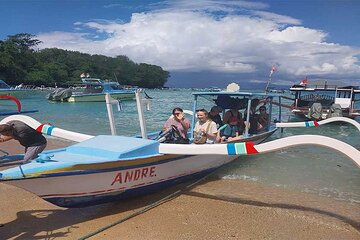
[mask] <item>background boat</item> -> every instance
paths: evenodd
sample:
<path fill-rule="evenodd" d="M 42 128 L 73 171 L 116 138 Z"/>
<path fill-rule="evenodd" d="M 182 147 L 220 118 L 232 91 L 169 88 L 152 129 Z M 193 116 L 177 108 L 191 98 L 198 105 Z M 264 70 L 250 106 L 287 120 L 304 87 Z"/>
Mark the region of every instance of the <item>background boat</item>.
<path fill-rule="evenodd" d="M 28 88 L 25 86 L 24 86 L 21 84 L 15 87 L 10 87 L 5 81 L 1 80 L 0 80 L 0 95 L 6 95 L 13 96 L 19 98 L 29 94 L 31 92 L 28 92 L 34 89 L 32 88 Z"/>
<path fill-rule="evenodd" d="M 85 77 L 81 78 L 82 82 L 82 88 L 72 89 L 58 89 L 47 95 L 48 100 L 68 102 L 105 102 L 105 94 L 109 93 L 113 99 L 122 100 L 131 100 L 135 98 L 135 89 L 126 89 L 121 86 L 118 82 L 107 81 L 95 78 Z"/>
<path fill-rule="evenodd" d="M 356 108 L 356 102 L 360 102 L 360 90 L 358 86 L 349 86 L 340 82 L 328 81 L 309 81 L 306 79 L 295 85 L 290 88 L 290 90 L 294 95 L 293 99 L 294 101 L 291 107 L 294 114 L 301 117 L 305 117 L 309 119 L 317 119 L 315 120 L 325 119 L 332 116 L 332 113 L 337 111 L 340 114 L 345 117 L 354 118 L 360 115 L 360 108 Z"/>

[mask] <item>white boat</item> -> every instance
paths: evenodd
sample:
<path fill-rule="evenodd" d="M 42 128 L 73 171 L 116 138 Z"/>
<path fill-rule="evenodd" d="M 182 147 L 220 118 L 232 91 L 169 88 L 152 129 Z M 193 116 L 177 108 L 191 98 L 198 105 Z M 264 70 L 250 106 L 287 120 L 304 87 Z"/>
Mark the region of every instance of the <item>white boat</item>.
<path fill-rule="evenodd" d="M 19 87 L 10 87 L 4 80 L 0 80 L 0 95 L 12 96 L 16 97 L 20 97 L 26 95 L 28 93 L 28 89 L 26 89 Z"/>
<path fill-rule="evenodd" d="M 338 82 L 318 81 L 310 82 L 306 79 L 299 84 L 293 85 L 289 90 L 294 94 L 293 105 L 289 107 L 296 116 L 305 117 L 309 119 L 321 120 L 336 116 L 336 117 L 341 116 L 353 118 L 360 116 L 360 106 L 356 106 L 360 99 L 360 90 L 358 86 L 351 86 Z"/>
<path fill-rule="evenodd" d="M 105 102 L 105 94 L 109 93 L 113 99 L 122 100 L 131 100 L 135 98 L 135 89 L 126 89 L 120 86 L 119 82 L 105 81 L 100 79 L 87 77 L 81 78 L 82 82 L 82 91 L 74 91 L 71 89 L 58 89 L 48 95 L 47 98 L 48 100 L 68 102 Z"/>
<path fill-rule="evenodd" d="M 150 139 L 146 131 L 141 133 L 144 138 L 100 135 L 94 136 L 67 131 L 47 124 L 42 124 L 27 116 L 18 115 L 8 117 L 2 120 L 0 124 L 15 120 L 22 121 L 36 130 L 45 134 L 79 142 L 68 147 L 44 152 L 35 160 L 0 172 L 0 182 L 22 188 L 56 205 L 64 207 L 80 207 L 113 201 L 154 192 L 167 186 L 174 185 L 186 180 L 203 176 L 236 159 L 239 155 L 260 154 L 302 144 L 313 144 L 329 147 L 344 153 L 360 167 L 360 152 L 352 146 L 335 139 L 315 135 L 289 137 L 255 145 L 255 143 L 247 138 L 261 142 L 268 136 L 258 137 L 247 133 L 242 142 L 219 144 L 166 144 Z M 241 102 L 240 96 L 246 97 L 248 102 L 257 95 L 249 93 L 231 93 L 235 100 Z M 208 92 L 210 93 L 195 93 L 194 110 L 197 106 L 196 101 L 199 96 L 203 96 L 213 98 L 214 94 L 225 96 L 230 94 Z"/>

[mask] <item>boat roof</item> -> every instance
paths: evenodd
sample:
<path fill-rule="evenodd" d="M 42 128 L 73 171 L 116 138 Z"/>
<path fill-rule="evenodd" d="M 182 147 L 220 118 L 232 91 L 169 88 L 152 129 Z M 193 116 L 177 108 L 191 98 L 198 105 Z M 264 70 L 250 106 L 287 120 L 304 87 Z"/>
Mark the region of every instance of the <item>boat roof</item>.
<path fill-rule="evenodd" d="M 350 85 L 340 81 L 324 80 L 317 80 L 315 81 L 310 81 L 305 85 L 296 84 L 291 87 L 290 88 L 291 91 L 318 91 L 316 90 L 325 91 L 348 90 L 349 90 L 353 89 L 355 93 L 360 93 L 360 89 L 359 86 Z"/>
<path fill-rule="evenodd" d="M 81 78 L 83 84 L 99 84 L 103 85 L 108 84 L 120 84 L 117 82 L 111 81 L 107 81 L 96 78 Z"/>
<path fill-rule="evenodd" d="M 210 92 L 196 92 L 192 93 L 193 95 L 198 96 L 213 96 L 224 95 L 238 97 L 242 96 L 244 97 L 255 98 L 259 97 L 263 98 L 268 97 L 277 97 L 282 95 L 275 93 L 268 93 L 244 92 L 230 92 L 224 91 L 214 92 L 208 91 Z"/>
<path fill-rule="evenodd" d="M 290 86 L 290 91 L 296 92 L 307 91 L 326 91 L 330 92 L 341 91 L 348 91 L 353 90 L 354 93 L 360 93 L 360 88 L 356 86 L 344 86 L 340 87 L 336 86 L 317 86 L 311 85 L 307 86 L 295 85 L 291 87 Z"/>

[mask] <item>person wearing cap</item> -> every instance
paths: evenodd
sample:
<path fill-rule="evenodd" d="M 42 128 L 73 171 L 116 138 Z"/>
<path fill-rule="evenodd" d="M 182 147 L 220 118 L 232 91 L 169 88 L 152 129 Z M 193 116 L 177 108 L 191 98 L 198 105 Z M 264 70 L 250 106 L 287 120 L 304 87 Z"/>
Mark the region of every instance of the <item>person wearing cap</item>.
<path fill-rule="evenodd" d="M 6 124 L 0 124 L 0 142 L 5 142 L 14 139 L 18 141 L 21 145 L 25 147 L 24 163 L 31 160 L 36 158 L 45 148 L 47 144 L 46 138 L 39 132 L 38 132 L 24 123 L 23 122 L 14 120 L 9 122 Z"/>
<path fill-rule="evenodd" d="M 216 123 L 217 127 L 218 128 L 224 125 L 224 124 L 221 118 L 220 113 L 223 111 L 221 107 L 219 106 L 213 106 L 210 111 L 208 117 L 210 119 L 214 122 Z"/>

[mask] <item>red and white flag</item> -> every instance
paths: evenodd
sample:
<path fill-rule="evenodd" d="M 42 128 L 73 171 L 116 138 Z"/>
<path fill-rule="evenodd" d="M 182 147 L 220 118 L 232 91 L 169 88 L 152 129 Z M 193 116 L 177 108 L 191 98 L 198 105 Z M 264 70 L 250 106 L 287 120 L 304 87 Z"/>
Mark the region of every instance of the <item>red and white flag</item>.
<path fill-rule="evenodd" d="M 270 78 L 272 75 L 276 70 L 275 65 L 272 65 L 272 67 L 270 71 L 270 76 L 269 74 Z"/>
<path fill-rule="evenodd" d="M 308 80 L 306 77 L 305 79 L 301 81 L 299 85 L 304 86 L 308 84 Z"/>

